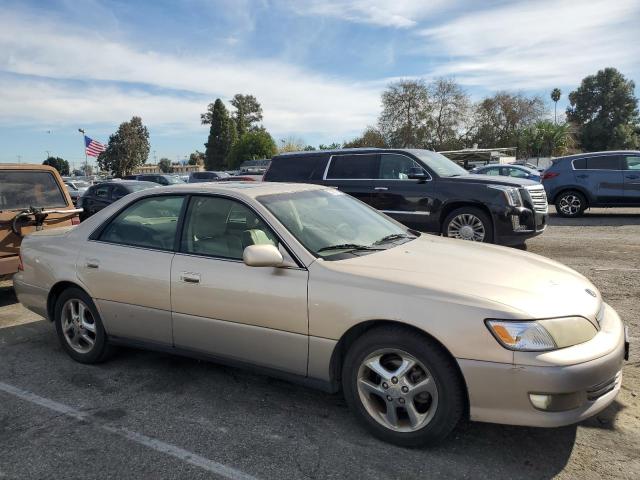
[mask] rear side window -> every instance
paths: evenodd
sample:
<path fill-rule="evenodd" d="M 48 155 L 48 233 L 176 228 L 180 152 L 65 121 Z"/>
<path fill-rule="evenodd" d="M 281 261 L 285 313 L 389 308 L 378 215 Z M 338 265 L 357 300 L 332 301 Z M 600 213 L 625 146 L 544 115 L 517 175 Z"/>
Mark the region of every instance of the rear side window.
<path fill-rule="evenodd" d="M 336 155 L 332 156 L 326 178 L 329 179 L 374 179 L 378 177 L 379 154 L 352 154 L 350 155 Z"/>
<path fill-rule="evenodd" d="M 270 181 L 281 181 L 302 182 L 314 179 L 320 179 L 322 175 L 320 171 L 324 167 L 325 161 L 325 157 L 314 155 L 307 155 L 305 156 L 291 156 L 279 157 L 273 160 L 265 176 L 265 180 Z"/>
<path fill-rule="evenodd" d="M 101 241 L 125 245 L 165 250 L 170 250 L 174 248 L 178 219 L 182 206 L 183 196 L 167 196 L 165 197 L 153 197 L 142 199 L 129 206 L 107 225 L 100 236 Z"/>
<path fill-rule="evenodd" d="M 573 168 L 576 169 L 586 169 L 587 167 L 587 160 L 584 158 L 580 159 L 573 160 Z"/>
<path fill-rule="evenodd" d="M 18 171 L 0 170 L 0 210 L 10 210 L 25 209 L 32 207 L 62 208 L 67 206 L 65 197 L 53 174 L 46 171 L 30 171 L 24 170 Z"/>
<path fill-rule="evenodd" d="M 632 170 L 639 171 L 640 169 L 640 156 L 626 156 L 625 158 L 624 167 L 628 170 Z"/>
<path fill-rule="evenodd" d="M 601 157 L 588 157 L 586 160 L 586 165 L 588 170 L 622 170 L 621 161 L 621 157 L 617 156 L 603 156 Z"/>

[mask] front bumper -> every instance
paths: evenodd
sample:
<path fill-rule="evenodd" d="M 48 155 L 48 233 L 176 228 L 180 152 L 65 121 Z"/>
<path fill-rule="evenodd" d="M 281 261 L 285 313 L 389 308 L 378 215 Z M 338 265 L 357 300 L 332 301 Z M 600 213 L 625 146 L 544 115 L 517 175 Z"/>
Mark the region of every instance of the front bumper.
<path fill-rule="evenodd" d="M 598 413 L 612 403 L 620 389 L 622 381 L 622 365 L 625 354 L 625 328 L 615 311 L 606 304 L 600 331 L 592 340 L 583 344 L 540 355 L 535 365 L 518 363 L 526 361 L 523 357 L 510 364 L 458 359 L 468 389 L 471 420 L 496 423 L 540 427 L 555 427 L 577 423 Z M 534 407 L 529 394 L 547 394 L 559 398 L 572 397 L 572 407 L 559 411 L 546 411 Z M 575 354 L 575 364 L 568 361 Z M 583 356 L 590 351 L 588 360 Z"/>
<path fill-rule="evenodd" d="M 503 245 L 517 245 L 521 244 L 527 239 L 534 237 L 543 233 L 547 226 L 549 216 L 547 212 L 541 212 L 524 207 L 509 207 L 501 209 L 499 212 L 494 212 L 494 219 L 496 243 Z"/>

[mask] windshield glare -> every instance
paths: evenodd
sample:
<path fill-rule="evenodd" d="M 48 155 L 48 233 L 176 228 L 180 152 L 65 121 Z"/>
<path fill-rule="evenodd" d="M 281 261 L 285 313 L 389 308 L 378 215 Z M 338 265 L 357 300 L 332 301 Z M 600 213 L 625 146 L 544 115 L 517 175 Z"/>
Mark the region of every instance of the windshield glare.
<path fill-rule="evenodd" d="M 389 235 L 414 238 L 406 227 L 386 217 L 357 200 L 336 190 L 312 190 L 301 192 L 261 196 L 257 198 L 309 251 L 318 256 L 327 257 L 340 253 L 357 251 L 347 245 L 358 246 L 374 249 L 384 249 L 394 246 L 394 241 L 375 244 Z M 368 252 L 366 249 L 357 250 L 359 254 Z M 344 246 L 341 248 L 328 248 L 334 246 Z"/>
<path fill-rule="evenodd" d="M 443 155 L 439 153 L 426 150 L 409 150 L 409 152 L 419 158 L 422 162 L 439 176 L 442 177 L 449 177 L 467 175 L 469 174 L 464 168 Z"/>

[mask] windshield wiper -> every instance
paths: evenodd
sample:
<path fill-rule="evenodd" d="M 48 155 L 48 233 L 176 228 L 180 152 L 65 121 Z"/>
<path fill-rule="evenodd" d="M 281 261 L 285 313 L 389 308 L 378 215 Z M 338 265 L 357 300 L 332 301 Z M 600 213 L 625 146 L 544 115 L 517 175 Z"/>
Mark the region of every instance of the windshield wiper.
<path fill-rule="evenodd" d="M 410 238 L 412 239 L 416 237 L 407 234 L 401 233 L 395 233 L 386 236 L 379 240 L 373 243 L 372 245 L 378 245 L 394 240 L 399 239 Z"/>
<path fill-rule="evenodd" d="M 370 246 L 363 245 L 350 243 L 346 243 L 344 244 L 340 244 L 328 246 L 321 248 L 317 251 L 318 253 L 325 251 L 342 249 L 347 250 L 381 250 L 381 249 Z"/>

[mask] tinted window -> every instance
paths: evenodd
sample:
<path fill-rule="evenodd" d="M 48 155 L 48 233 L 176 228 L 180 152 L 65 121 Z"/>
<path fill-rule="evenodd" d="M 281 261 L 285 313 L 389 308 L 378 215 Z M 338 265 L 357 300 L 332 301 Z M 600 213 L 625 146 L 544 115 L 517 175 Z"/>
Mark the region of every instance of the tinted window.
<path fill-rule="evenodd" d="M 309 180 L 313 178 L 319 178 L 322 174 L 314 175 L 314 172 L 319 171 L 326 165 L 326 157 L 307 155 L 305 156 L 291 156 L 279 157 L 273 160 L 265 177 L 267 181 L 302 181 Z"/>
<path fill-rule="evenodd" d="M 330 166 L 327 175 L 327 179 L 372 179 L 377 178 L 377 167 L 379 155 L 375 154 L 352 154 L 350 155 L 336 155 L 332 156 Z"/>
<path fill-rule="evenodd" d="M 573 161 L 573 165 L 574 169 L 586 169 L 587 162 L 585 158 L 581 158 L 583 159 L 577 159 Z"/>
<path fill-rule="evenodd" d="M 188 208 L 183 234 L 181 250 L 187 253 L 235 259 L 242 259 L 244 248 L 254 244 L 263 244 L 278 245 L 277 238 L 261 219 L 251 210 L 240 202 L 220 197 L 193 197 Z"/>
<path fill-rule="evenodd" d="M 67 206 L 65 197 L 54 177 L 50 172 L 42 171 L 18 171 L 0 170 L 0 210 L 25 209 L 31 207 L 40 207 L 59 208 Z"/>
<path fill-rule="evenodd" d="M 382 179 L 409 180 L 409 174 L 424 174 L 425 172 L 423 168 L 414 160 L 404 155 L 396 154 L 381 154 L 380 158 L 379 175 L 375 178 Z"/>
<path fill-rule="evenodd" d="M 119 185 L 115 185 L 113 188 L 112 193 L 112 199 L 116 200 L 121 198 L 128 194 L 129 192 L 123 187 Z"/>
<path fill-rule="evenodd" d="M 109 190 L 109 185 L 104 184 L 106 185 L 100 185 L 96 187 L 95 188 L 94 193 L 96 197 L 103 198 L 108 198 Z"/>
<path fill-rule="evenodd" d="M 625 158 L 624 167 L 628 170 L 640 170 L 640 156 L 626 156 Z"/>
<path fill-rule="evenodd" d="M 602 170 L 621 170 L 621 157 L 617 156 L 604 156 L 600 157 L 587 157 L 587 169 L 591 170 L 595 169 Z"/>
<path fill-rule="evenodd" d="M 109 223 L 100 236 L 100 240 L 113 243 L 165 250 L 172 250 L 174 246 L 178 219 L 183 201 L 183 196 L 164 196 L 147 198 L 138 201 L 128 207 Z"/>

